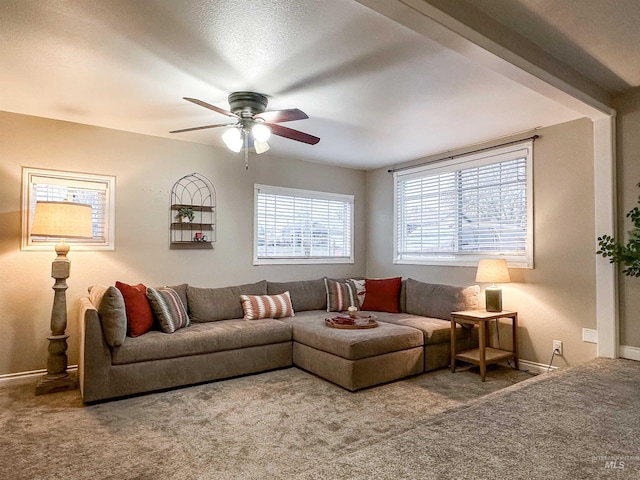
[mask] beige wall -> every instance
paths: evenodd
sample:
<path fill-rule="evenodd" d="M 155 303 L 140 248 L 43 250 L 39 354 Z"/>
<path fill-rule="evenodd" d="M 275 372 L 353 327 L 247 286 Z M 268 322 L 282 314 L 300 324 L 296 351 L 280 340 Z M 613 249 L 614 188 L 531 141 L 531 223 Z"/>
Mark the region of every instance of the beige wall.
<path fill-rule="evenodd" d="M 271 280 L 308 279 L 328 276 L 364 275 L 365 271 L 365 172 L 322 165 L 296 160 L 287 160 L 266 154 L 259 156 L 251 155 L 249 171 L 245 171 L 242 158 L 225 150 L 203 145 L 15 114 L 0 112 L 0 286 L 0 374 L 22 372 L 45 368 L 53 291 L 50 270 L 54 252 L 20 251 L 21 217 L 21 166 L 116 175 L 116 252 L 83 252 L 71 250 L 69 256 L 72 263 L 67 294 L 68 310 L 69 364 L 77 363 L 78 341 L 77 302 L 89 285 L 96 283 L 111 284 L 117 281 L 158 285 L 186 282 L 199 286 L 222 286 L 255 281 L 266 278 Z M 252 266 L 253 207 L 253 183 L 355 194 L 355 265 Z M 182 176 L 196 171 L 210 179 L 217 190 L 218 234 L 214 250 L 175 251 L 168 248 L 168 230 L 170 193 L 173 183 Z"/>
<path fill-rule="evenodd" d="M 552 341 L 556 339 L 564 341 L 564 356 L 553 361 L 556 366 L 580 364 L 596 356 L 596 344 L 582 342 L 582 328 L 596 329 L 595 291 L 593 140 L 592 123 L 587 118 L 535 131 L 541 138 L 535 141 L 534 152 L 535 270 L 511 269 L 512 283 L 503 286 L 503 300 L 505 308 L 519 311 L 521 359 L 548 364 L 552 351 Z M 411 265 L 394 265 L 392 260 L 393 202 L 393 176 L 384 169 L 367 172 L 367 277 L 403 276 L 429 282 L 462 285 L 474 284 L 476 268 L 456 267 L 435 267 Z M 501 330 L 501 341 L 507 341 L 508 331 Z M 523 138 L 532 134 L 524 134 L 514 138 Z"/>
<path fill-rule="evenodd" d="M 626 240 L 628 231 L 632 228 L 632 223 L 626 216 L 627 212 L 638 205 L 640 174 L 640 87 L 616 99 L 617 121 L 617 177 L 618 199 L 618 238 Z M 620 337 L 620 345 L 640 348 L 640 278 L 629 277 L 619 274 Z"/>
<path fill-rule="evenodd" d="M 365 172 L 264 155 L 251 157 L 248 173 L 240 157 L 214 147 L 8 113 L 0 112 L 0 127 L 3 133 L 0 145 L 0 267 L 2 275 L 0 294 L 0 375 L 45 368 L 53 280 L 49 276 L 53 252 L 20 252 L 21 166 L 26 166 L 116 175 L 116 252 L 71 252 L 72 269 L 67 296 L 69 306 L 70 364 L 77 363 L 78 339 L 77 301 L 92 283 L 114 284 L 115 280 L 156 285 L 184 282 L 200 286 L 223 286 L 267 278 L 273 280 L 318 278 L 322 276 L 365 275 L 376 277 L 399 275 L 425 281 L 463 285 L 474 283 L 475 269 L 397 265 L 392 264 L 393 178 L 385 169 Z M 520 311 L 522 359 L 543 363 L 549 362 L 552 339 L 564 341 L 565 355 L 553 363 L 560 366 L 580 363 L 596 356 L 596 345 L 581 342 L 581 328 L 596 328 L 595 297 L 592 123 L 584 119 L 537 131 L 542 137 L 535 142 L 534 180 L 535 200 L 535 270 L 511 270 L 513 283 L 504 286 L 504 307 Z M 253 184 L 258 183 L 356 194 L 356 265 L 306 266 L 252 266 Z M 209 178 L 217 189 L 218 217 L 218 240 L 214 250 L 178 251 L 168 249 L 169 193 L 174 182 L 181 176 L 197 171 Z M 640 110 L 639 94 L 625 102 L 631 115 L 626 123 L 623 110 L 620 120 L 620 142 L 633 152 L 640 151 L 637 114 Z M 640 333 L 624 321 L 630 314 L 624 312 L 621 330 L 628 345 L 640 345 Z M 623 312 L 638 311 L 637 279 L 631 279 L 633 289 L 620 306 Z M 623 168 L 638 168 L 637 154 L 622 154 Z M 638 197 L 630 186 L 625 202 L 624 212 L 631 208 Z M 634 128 L 628 139 L 624 140 L 624 128 Z"/>

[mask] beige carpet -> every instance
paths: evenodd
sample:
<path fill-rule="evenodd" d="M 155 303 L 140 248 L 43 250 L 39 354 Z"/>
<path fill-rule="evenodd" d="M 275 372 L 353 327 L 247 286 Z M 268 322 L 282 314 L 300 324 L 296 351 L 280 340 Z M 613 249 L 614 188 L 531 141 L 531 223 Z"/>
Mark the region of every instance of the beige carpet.
<path fill-rule="evenodd" d="M 444 412 L 528 378 L 529 374 L 495 366 L 489 369 L 486 383 L 480 382 L 477 370 L 450 372 L 446 369 L 358 392 L 352 393 L 296 368 L 292 368 L 83 407 L 78 391 L 35 397 L 33 385 L 0 388 L 0 479 L 241 479 L 288 478 L 294 475 L 306 475 L 314 469 L 327 466 L 367 447 L 396 438 Z M 325 479 L 333 474 L 324 472 Z"/>
<path fill-rule="evenodd" d="M 353 394 L 296 368 L 292 368 L 84 407 L 77 391 L 34 397 L 33 385 L 0 388 L 0 479 L 8 479 L 464 479 L 565 479 L 640 478 L 640 362 L 601 359 L 582 366 L 535 377 L 503 367 L 491 367 L 486 382 L 481 383 L 476 369 L 452 373 L 445 369 Z"/>

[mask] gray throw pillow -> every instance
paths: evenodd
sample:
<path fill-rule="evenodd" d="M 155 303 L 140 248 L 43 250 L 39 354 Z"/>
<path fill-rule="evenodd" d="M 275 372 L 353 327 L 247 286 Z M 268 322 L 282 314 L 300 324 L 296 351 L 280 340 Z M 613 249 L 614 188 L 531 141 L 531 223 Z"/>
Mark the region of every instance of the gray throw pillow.
<path fill-rule="evenodd" d="M 267 282 L 264 280 L 251 284 L 219 288 L 200 288 L 187 286 L 187 293 L 188 307 L 192 321 L 198 323 L 222 320 L 243 318 L 244 314 L 240 297 L 242 295 L 267 295 Z"/>
<path fill-rule="evenodd" d="M 111 347 L 117 347 L 122 345 L 125 341 L 127 330 L 127 319 L 124 299 L 120 291 L 114 286 L 107 287 L 102 285 L 96 285 L 89 288 L 89 296 L 90 300 L 98 312 L 106 342 Z"/>
<path fill-rule="evenodd" d="M 339 312 L 347 310 L 351 306 L 358 308 L 359 305 L 357 295 L 356 286 L 352 281 L 348 280 L 341 282 L 324 277 L 327 302 L 326 312 Z"/>
<path fill-rule="evenodd" d="M 466 287 L 461 287 L 446 285 L 425 283 L 410 278 L 406 280 L 405 288 L 406 290 L 406 312 L 411 314 L 434 318 L 450 320 L 450 312 L 477 309 L 480 289 L 477 285 Z"/>
<path fill-rule="evenodd" d="M 176 291 L 168 287 L 156 289 L 148 287 L 146 294 L 147 298 L 163 332 L 171 334 L 181 328 L 189 326 L 190 321 L 187 312 L 179 295 Z"/>
<path fill-rule="evenodd" d="M 169 288 L 177 292 L 184 306 L 184 308 L 188 310 L 187 290 L 188 284 L 184 283 L 185 284 L 178 284 L 180 285 L 161 287 L 164 288 Z"/>

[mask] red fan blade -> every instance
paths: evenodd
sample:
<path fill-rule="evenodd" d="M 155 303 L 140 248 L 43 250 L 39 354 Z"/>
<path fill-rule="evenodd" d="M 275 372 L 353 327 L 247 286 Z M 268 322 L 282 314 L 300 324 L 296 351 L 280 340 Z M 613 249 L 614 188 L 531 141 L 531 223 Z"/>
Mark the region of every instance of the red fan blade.
<path fill-rule="evenodd" d="M 228 123 L 230 124 L 217 124 L 204 126 L 188 128 L 171 131 L 168 133 L 179 133 L 183 132 L 199 130 L 213 128 L 236 125 L 232 123 Z"/>
<path fill-rule="evenodd" d="M 320 140 L 320 138 L 311 135 L 303 132 L 279 125 L 265 122 L 268 125 L 272 132 L 272 134 L 287 138 L 301 142 L 313 145 L 317 144 Z"/>
<path fill-rule="evenodd" d="M 186 97 L 182 97 L 186 100 L 206 108 L 217 112 L 230 117 L 239 118 L 238 116 L 228 111 L 210 104 L 200 100 L 192 98 Z"/>
<path fill-rule="evenodd" d="M 262 118 L 264 121 L 272 123 L 278 123 L 305 119 L 309 118 L 304 112 L 298 109 L 286 109 L 280 110 L 266 111 L 262 113 L 255 115 L 254 119 L 255 118 Z"/>

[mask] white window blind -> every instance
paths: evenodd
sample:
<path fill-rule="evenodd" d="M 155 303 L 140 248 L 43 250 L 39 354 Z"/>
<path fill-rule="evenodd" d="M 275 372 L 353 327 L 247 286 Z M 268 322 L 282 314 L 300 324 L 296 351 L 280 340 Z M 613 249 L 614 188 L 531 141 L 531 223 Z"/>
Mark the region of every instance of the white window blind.
<path fill-rule="evenodd" d="M 533 263 L 531 163 L 532 159 L 532 145 L 530 141 L 523 147 L 522 143 L 515 147 L 492 150 L 481 154 L 395 172 L 396 205 L 395 240 L 396 248 L 395 259 L 397 263 L 414 263 L 475 265 L 480 258 L 494 257 L 505 258 L 514 266 L 525 266 L 531 268 Z"/>
<path fill-rule="evenodd" d="M 61 201 L 87 204 L 92 206 L 93 238 L 89 239 L 67 239 L 66 243 L 73 243 L 78 249 L 95 250 L 114 250 L 113 210 L 114 188 L 115 177 L 44 170 L 39 169 L 23 168 L 23 191 L 26 195 L 23 199 L 23 249 L 35 249 L 39 246 L 48 248 L 58 242 L 52 238 L 32 236 L 30 234 L 36 202 L 41 201 Z"/>
<path fill-rule="evenodd" d="M 353 263 L 353 196 L 261 185 L 255 185 L 254 263 Z"/>

